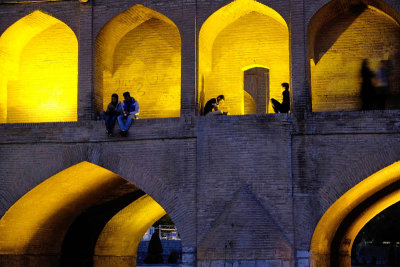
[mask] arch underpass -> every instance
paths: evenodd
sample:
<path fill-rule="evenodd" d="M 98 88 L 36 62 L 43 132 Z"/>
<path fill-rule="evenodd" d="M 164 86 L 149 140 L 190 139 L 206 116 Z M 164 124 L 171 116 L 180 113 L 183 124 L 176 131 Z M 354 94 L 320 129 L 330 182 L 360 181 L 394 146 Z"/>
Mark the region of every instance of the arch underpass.
<path fill-rule="evenodd" d="M 95 250 L 94 261 L 94 266 L 108 266 L 112 264 L 116 266 L 136 266 L 137 249 L 142 237 L 150 226 L 156 221 L 166 214 L 163 208 L 148 195 L 144 195 L 123 209 L 112 218 L 105 226 L 98 239 Z"/>
<path fill-rule="evenodd" d="M 135 266 L 137 247 L 143 235 L 150 226 L 167 213 L 155 200 L 135 186 L 116 174 L 89 162 L 81 162 L 54 175 L 38 185 L 27 193 L 14 203 L 0 220 L 0 264 L 6 266 L 74 266 L 91 263 L 95 266 L 108 266 L 112 264 L 118 266 Z"/>
<path fill-rule="evenodd" d="M 396 162 L 365 179 L 349 190 L 341 197 L 327 210 L 318 223 L 313 234 L 310 250 L 310 266 L 316 267 L 331 266 L 351 267 L 351 251 L 355 238 L 365 224 L 382 211 L 394 204 L 400 201 L 400 162 Z"/>

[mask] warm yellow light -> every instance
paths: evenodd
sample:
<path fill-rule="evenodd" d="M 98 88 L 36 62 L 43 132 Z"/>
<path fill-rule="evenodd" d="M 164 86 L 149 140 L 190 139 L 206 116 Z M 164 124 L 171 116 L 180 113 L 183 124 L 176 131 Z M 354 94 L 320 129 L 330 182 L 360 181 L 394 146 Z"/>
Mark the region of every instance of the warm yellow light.
<path fill-rule="evenodd" d="M 289 34 L 286 22 L 276 11 L 254 0 L 236 0 L 217 11 L 205 21 L 201 29 L 199 39 L 199 96 L 202 107 L 207 100 L 216 97 L 221 94 L 225 95 L 225 103 L 229 110 L 230 114 L 235 115 L 245 114 L 244 102 L 247 101 L 244 92 L 244 84 L 243 79 L 244 71 L 252 67 L 266 66 L 269 70 L 270 92 L 270 98 L 282 99 L 281 82 L 289 82 Z M 272 108 L 269 104 L 268 112 L 272 112 Z M 254 110 L 253 106 L 245 110 Z"/>
<path fill-rule="evenodd" d="M 342 239 L 340 250 L 341 254 L 351 256 L 351 249 L 353 245 L 354 241 L 358 234 L 365 225 L 372 219 L 381 212 L 392 205 L 393 205 L 400 201 L 400 189 L 399 189 L 381 199 L 372 205 L 358 217 L 356 219 L 348 229 Z M 350 240 L 350 243 L 344 242 Z"/>
<path fill-rule="evenodd" d="M 313 234 L 310 250 L 310 262 L 311 266 L 320 267 L 329 266 L 329 260 L 332 241 L 338 228 L 347 215 L 362 202 L 372 195 L 400 179 L 400 162 L 396 162 L 365 179 L 348 191 L 333 204 L 325 213 L 320 220 Z M 381 211 L 392 203 L 398 195 L 389 196 L 374 205 L 368 212 L 356 220 L 353 226 L 350 230 L 353 236 L 355 229 L 356 229 L 375 213 Z"/>
<path fill-rule="evenodd" d="M 50 122 L 77 121 L 77 95 L 78 73 L 78 43 L 74 33 L 67 25 L 53 17 L 39 11 L 35 11 L 21 19 L 8 28 L 0 37 L 0 92 L 0 123 L 41 122 Z"/>
<path fill-rule="evenodd" d="M 95 249 L 94 266 L 101 266 L 110 265 L 110 263 L 115 266 L 136 266 L 137 249 L 141 239 L 149 227 L 164 215 L 166 214 L 165 210 L 155 201 L 148 195 L 144 195 L 129 205 L 119 212 L 106 224 L 97 241 Z"/>
<path fill-rule="evenodd" d="M 49 178 L 34 188 L 19 199 L 5 214 L 0 221 L 0 255 L 16 255 L 20 254 L 41 255 L 59 254 L 64 237 L 70 225 L 78 215 L 101 199 L 106 192 L 115 188 L 120 185 L 125 183 L 126 181 L 117 175 L 107 170 L 88 162 L 82 162 L 67 169 Z"/>
<path fill-rule="evenodd" d="M 368 59 L 370 67 L 373 71 L 377 69 L 381 60 L 395 59 L 400 51 L 400 26 L 395 20 L 383 12 L 375 8 L 369 6 L 361 14 L 357 15 L 354 14 L 340 15 L 332 22 L 323 28 L 317 33 L 313 32 L 314 38 L 310 37 L 311 40 L 315 39 L 313 44 L 308 45 L 314 51 L 309 51 L 311 56 L 310 60 L 312 97 L 312 108 L 314 112 L 349 110 L 360 110 L 362 105 L 360 96 L 361 80 L 361 67 L 363 59 Z M 400 71 L 396 66 L 392 71 L 393 77 L 397 77 L 393 80 L 391 94 L 398 94 L 400 89 L 400 85 L 397 81 L 400 76 Z"/>
<path fill-rule="evenodd" d="M 98 35 L 96 42 L 96 68 L 95 87 L 98 109 L 106 109 L 113 93 L 117 93 L 122 100 L 122 93 L 128 90 L 140 105 L 140 118 L 179 117 L 181 100 L 181 40 L 179 30 L 173 22 L 163 15 L 141 5 L 136 5 L 117 16 L 107 23 Z"/>

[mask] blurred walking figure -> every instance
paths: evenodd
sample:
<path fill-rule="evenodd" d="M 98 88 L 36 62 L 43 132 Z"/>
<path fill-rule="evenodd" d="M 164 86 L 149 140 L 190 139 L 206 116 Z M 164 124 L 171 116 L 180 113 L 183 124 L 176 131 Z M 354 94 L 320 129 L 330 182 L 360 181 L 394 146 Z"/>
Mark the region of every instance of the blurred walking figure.
<path fill-rule="evenodd" d="M 380 65 L 376 73 L 376 77 L 377 83 L 375 90 L 376 94 L 376 109 L 385 109 L 385 104 L 387 96 L 389 92 L 389 70 L 388 66 L 387 61 L 383 60 L 381 60 Z"/>
<path fill-rule="evenodd" d="M 362 110 L 370 110 L 374 108 L 375 89 L 372 83 L 372 80 L 375 75 L 374 74 L 370 69 L 369 67 L 368 60 L 364 59 L 362 63 L 361 72 L 362 81 L 361 88 L 361 94 Z"/>
<path fill-rule="evenodd" d="M 281 85 L 284 89 L 284 91 L 282 93 L 283 98 L 282 103 L 273 98 L 271 100 L 273 108 L 276 114 L 277 113 L 288 113 L 290 109 L 290 103 L 289 84 L 287 83 L 282 83 Z"/>

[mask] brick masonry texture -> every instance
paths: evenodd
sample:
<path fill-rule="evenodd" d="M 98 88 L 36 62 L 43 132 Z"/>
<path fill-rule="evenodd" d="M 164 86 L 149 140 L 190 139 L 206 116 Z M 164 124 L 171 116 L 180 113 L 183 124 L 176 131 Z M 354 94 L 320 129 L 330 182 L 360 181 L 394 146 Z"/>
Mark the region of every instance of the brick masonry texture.
<path fill-rule="evenodd" d="M 0 34 L 22 17 L 38 9 L 66 23 L 76 34 L 79 44 L 78 122 L 0 124 L 0 217 L 4 214 L 17 200 L 34 187 L 53 175 L 79 162 L 88 161 L 114 172 L 132 183 L 153 197 L 171 216 L 181 235 L 184 249 L 191 250 L 185 255 L 193 262 L 188 265 L 207 266 L 308 266 L 307 257 L 297 256 L 299 251 L 307 254 L 313 232 L 320 218 L 341 195 L 368 176 L 400 159 L 400 110 L 368 111 L 336 111 L 311 113 L 312 104 L 307 47 L 307 31 L 310 20 L 328 1 L 295 0 L 289 1 L 272 0 L 260 2 L 274 9 L 285 19 L 289 28 L 292 113 L 260 115 L 209 117 L 198 117 L 197 61 L 198 37 L 201 26 L 210 15 L 232 1 L 222 0 L 150 0 L 90 1 L 86 4 L 75 1 L 21 3 L 17 0 L 0 0 Z M 181 36 L 182 51 L 180 117 L 174 118 L 142 119 L 135 122 L 126 138 L 105 136 L 104 121 L 96 121 L 96 103 L 94 73 L 94 46 L 97 35 L 108 21 L 135 4 L 140 4 L 166 16 L 176 24 Z M 400 3 L 396 0 L 379 1 L 364 0 L 369 4 L 379 7 L 390 15 L 393 11 L 400 12 Z"/>

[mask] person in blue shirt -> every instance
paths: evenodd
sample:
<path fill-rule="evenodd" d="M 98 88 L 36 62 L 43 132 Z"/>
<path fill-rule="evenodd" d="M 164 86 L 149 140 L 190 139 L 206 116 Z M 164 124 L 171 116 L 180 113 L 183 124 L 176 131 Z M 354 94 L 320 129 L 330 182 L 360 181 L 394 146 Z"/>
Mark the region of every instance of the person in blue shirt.
<path fill-rule="evenodd" d="M 117 94 L 113 94 L 111 98 L 111 102 L 108 104 L 107 109 L 105 113 L 105 120 L 106 132 L 109 137 L 113 136 L 113 131 L 117 118 L 121 113 L 122 108 L 121 104 L 122 103 L 118 101 L 118 96 Z"/>
<path fill-rule="evenodd" d="M 122 103 L 122 108 L 121 115 L 118 116 L 118 121 L 121 131 L 121 136 L 127 136 L 127 133 L 134 119 L 138 119 L 139 115 L 139 103 L 132 97 L 131 97 L 129 92 L 124 92 L 123 95 L 125 100 Z"/>

